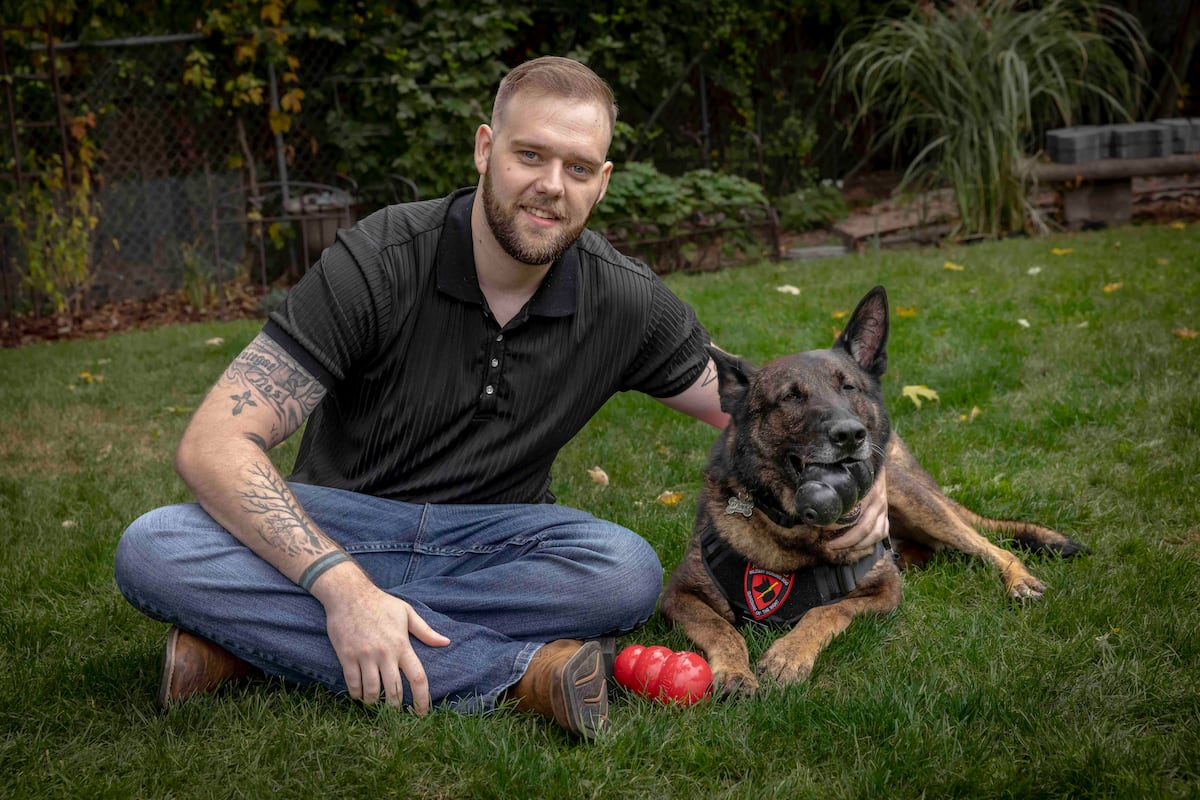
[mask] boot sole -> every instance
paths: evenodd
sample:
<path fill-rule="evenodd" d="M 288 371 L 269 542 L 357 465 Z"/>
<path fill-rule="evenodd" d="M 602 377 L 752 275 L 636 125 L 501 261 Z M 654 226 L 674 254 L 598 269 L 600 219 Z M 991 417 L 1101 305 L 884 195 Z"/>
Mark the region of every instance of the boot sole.
<path fill-rule="evenodd" d="M 588 641 L 565 664 L 562 671 L 561 694 L 563 717 L 557 720 L 562 726 L 585 739 L 592 740 L 608 726 L 608 703 L 607 678 L 601 647 L 596 641 Z"/>

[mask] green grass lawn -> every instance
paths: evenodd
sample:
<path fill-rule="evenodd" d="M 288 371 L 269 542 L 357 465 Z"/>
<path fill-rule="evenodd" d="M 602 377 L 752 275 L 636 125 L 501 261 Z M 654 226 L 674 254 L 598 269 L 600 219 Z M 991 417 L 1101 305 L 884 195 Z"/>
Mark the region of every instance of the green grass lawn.
<path fill-rule="evenodd" d="M 858 621 L 823 654 L 809 683 L 785 690 L 767 689 L 750 701 L 671 709 L 626 696 L 613 700 L 611 732 L 594 745 L 579 745 L 541 720 L 510 713 L 481 718 L 439 714 L 423 719 L 389 709 L 367 709 L 320 692 L 260 681 L 197 699 L 162 717 L 152 707 L 165 628 L 129 608 L 111 582 L 111 558 L 123 528 L 144 510 L 188 497 L 171 468 L 172 450 L 190 413 L 224 366 L 259 329 L 256 323 L 209 324 L 0 351 L 0 519 L 5 552 L 0 571 L 0 797 L 662 797 L 1198 797 L 1200 789 L 1200 342 L 1186 333 L 1200 328 L 1200 228 L 1160 226 L 981 244 L 969 248 L 875 253 L 820 262 L 763 264 L 667 281 L 698 309 L 719 344 L 753 360 L 829 344 L 839 320 L 874 283 L 887 285 L 893 312 L 886 393 L 895 427 L 951 495 L 985 514 L 1039 520 L 1088 544 L 1092 554 L 1075 560 L 1026 559 L 1048 588 L 1045 599 L 1026 608 L 1010 605 L 992 568 L 962 557 L 944 556 L 906 574 L 903 605 L 888 619 Z M 560 499 L 642 531 L 670 569 L 691 532 L 692 498 L 713 432 L 638 395 L 613 400 L 559 459 L 554 488 Z M 624 641 L 687 648 L 684 638 L 657 619 Z M 918 408 L 901 393 L 905 385 L 926 385 L 941 397 Z M 592 465 L 606 469 L 612 483 L 602 488 L 586 475 Z M 296 452 L 292 442 L 273 453 L 285 470 Z M 664 490 L 685 493 L 674 507 L 656 501 Z M 752 655 L 766 649 L 768 637 L 752 637 Z"/>

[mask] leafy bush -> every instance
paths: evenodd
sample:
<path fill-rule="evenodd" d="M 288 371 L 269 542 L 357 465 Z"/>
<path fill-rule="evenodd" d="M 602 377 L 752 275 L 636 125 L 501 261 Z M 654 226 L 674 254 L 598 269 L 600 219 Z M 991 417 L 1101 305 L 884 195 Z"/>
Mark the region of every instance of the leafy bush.
<path fill-rule="evenodd" d="M 780 198 L 777 205 L 781 228 L 791 231 L 805 231 L 825 227 L 837 220 L 844 218 L 849 212 L 849 206 L 842 192 L 832 181 L 827 180 L 818 184 L 802 189 Z"/>
<path fill-rule="evenodd" d="M 70 312 L 75 315 L 82 308 L 87 290 L 95 279 L 93 252 L 99 211 L 88 172 L 83 170 L 80 180 L 72 186 L 68 184 L 60 161 L 44 165 L 38 180 L 27 186 L 23 196 L 14 193 L 9 199 L 4 216 L 15 232 L 17 255 L 13 263 L 35 315 L 41 315 L 43 300 L 54 313 Z"/>
<path fill-rule="evenodd" d="M 737 221 L 748 221 L 765 208 L 767 201 L 761 187 L 741 177 L 704 170 L 694 170 L 677 177 L 665 175 L 648 162 L 632 162 L 614 169 L 606 197 L 593 214 L 591 227 L 607 231 L 611 237 L 625 239 L 665 236 L 698 229 L 719 227 Z"/>
<path fill-rule="evenodd" d="M 592 216 L 591 227 L 604 233 L 625 251 L 648 261 L 659 272 L 711 268 L 720 265 L 723 255 L 762 255 L 763 247 L 754 232 L 754 226 L 768 220 L 770 211 L 763 190 L 759 185 L 738 176 L 699 169 L 674 177 L 666 175 L 647 162 L 632 162 L 614 170 L 607 195 Z"/>

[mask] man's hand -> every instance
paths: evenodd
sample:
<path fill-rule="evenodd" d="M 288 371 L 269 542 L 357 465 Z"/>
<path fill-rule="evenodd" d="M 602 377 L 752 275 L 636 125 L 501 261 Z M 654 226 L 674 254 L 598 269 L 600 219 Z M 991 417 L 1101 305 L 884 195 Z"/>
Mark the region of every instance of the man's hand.
<path fill-rule="evenodd" d="M 378 589 L 359 571 L 356 579 L 347 574 L 335 576 L 344 579 L 335 591 L 329 579 L 334 572 L 351 573 L 354 568 L 348 564 L 345 568 L 334 568 L 315 588 L 328 590 L 318 597 L 325 605 L 329 638 L 342 667 L 349 693 L 354 698 L 371 705 L 384 696 L 389 704 L 400 707 L 403 697 L 402 677 L 408 681 L 416 714 L 426 714 L 430 709 L 430 694 L 427 675 L 410 642 L 410 634 L 432 648 L 444 646 L 451 640 L 434 630 L 404 601 Z"/>
<path fill-rule="evenodd" d="M 862 511 L 857 521 L 844 533 L 828 543 L 829 548 L 846 549 L 864 546 L 873 546 L 888 536 L 889 528 L 885 470 L 881 469 L 874 484 L 862 501 Z"/>

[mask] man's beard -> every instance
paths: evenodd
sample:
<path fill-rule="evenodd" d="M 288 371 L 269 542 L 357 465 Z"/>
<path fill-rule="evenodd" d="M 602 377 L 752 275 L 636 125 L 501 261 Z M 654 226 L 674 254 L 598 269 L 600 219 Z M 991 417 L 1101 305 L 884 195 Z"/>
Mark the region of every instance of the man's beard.
<path fill-rule="evenodd" d="M 577 241 L 586 225 L 586 218 L 577 226 L 572 226 L 568 217 L 559 218 L 563 226 L 547 240 L 535 240 L 533 236 L 524 241 L 517 229 L 517 216 L 523 212 L 517 207 L 506 209 L 501 206 L 494 194 L 490 169 L 484 174 L 482 186 L 485 216 L 494 237 L 508 256 L 522 263 L 530 265 L 543 265 L 553 262 Z M 548 200 L 536 204 L 542 207 L 552 208 L 558 205 Z M 538 202 L 542 198 L 533 198 Z"/>

